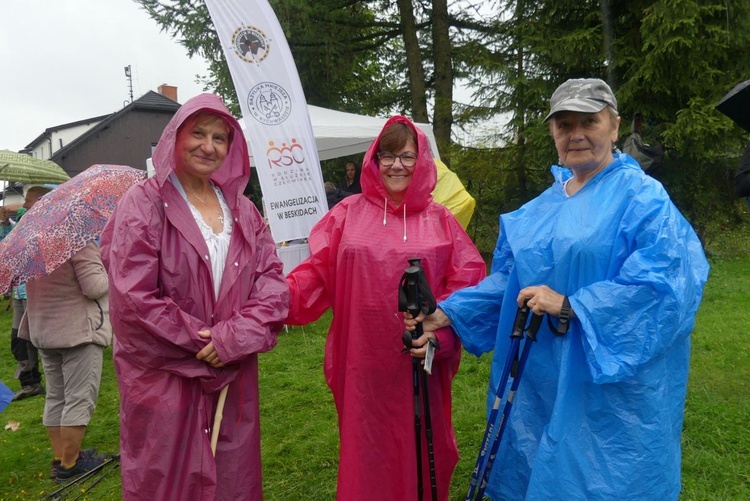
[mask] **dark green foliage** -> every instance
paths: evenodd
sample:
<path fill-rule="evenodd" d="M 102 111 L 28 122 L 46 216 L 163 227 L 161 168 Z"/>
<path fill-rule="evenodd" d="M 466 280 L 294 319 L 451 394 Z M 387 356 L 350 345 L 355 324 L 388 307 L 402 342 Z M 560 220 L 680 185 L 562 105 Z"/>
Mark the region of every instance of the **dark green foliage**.
<path fill-rule="evenodd" d="M 382 106 L 382 96 L 389 93 L 390 85 L 376 59 L 379 46 L 389 35 L 373 25 L 373 14 L 363 3 L 340 0 L 320 0 L 309 2 L 301 1 L 270 1 L 286 35 L 297 66 L 308 103 L 349 111 L 378 111 Z M 236 94 L 221 46 L 203 0 L 136 0 L 164 30 L 186 47 L 189 56 L 200 55 L 209 62 L 209 74 L 200 77 L 206 88 L 222 96 L 235 114 L 239 115 Z"/>
<path fill-rule="evenodd" d="M 595 77 L 607 79 L 617 94 L 622 120 L 621 135 L 630 131 L 630 121 L 636 112 L 644 113 L 647 123 L 647 142 L 661 145 L 667 151 L 664 163 L 655 174 L 707 244 L 738 221 L 738 204 L 731 191 L 730 180 L 747 136 L 713 107 L 738 82 L 750 78 L 750 59 L 746 56 L 750 40 L 750 3 L 736 2 L 613 0 L 577 2 L 572 0 L 531 1 L 527 0 L 497 1 L 495 23 L 486 25 L 491 31 L 483 42 L 471 42 L 472 53 L 465 58 L 462 68 L 475 91 L 475 106 L 459 107 L 458 121 L 477 121 L 495 113 L 506 113 L 508 125 L 497 133 L 497 142 L 506 146 L 495 150 L 493 165 L 507 173 L 501 194 L 518 193 L 520 201 L 528 200 L 551 182 L 548 170 L 556 155 L 547 129 L 539 123 L 548 108 L 548 100 L 555 87 L 568 78 Z M 612 32 L 609 44 L 604 36 L 605 15 Z"/>
<path fill-rule="evenodd" d="M 736 84 L 750 77 L 750 3 L 691 0 L 543 0 L 498 0 L 479 4 L 461 0 L 448 6 L 453 77 L 473 89 L 471 101 L 453 104 L 453 123 L 463 129 L 482 124 L 499 113 L 507 122 L 486 139 L 487 152 L 477 153 L 482 144 L 454 145 L 444 155 L 465 180 L 472 180 L 471 192 L 478 200 L 476 235 L 496 233 L 496 215 L 489 211 L 514 209 L 550 184 L 549 166 L 556 161 L 556 153 L 546 125 L 541 123 L 553 90 L 564 80 L 575 77 L 599 77 L 608 80 L 618 96 L 622 135 L 629 132 L 632 116 L 638 111 L 646 117 L 646 142 L 661 145 L 666 151 L 664 163 L 655 174 L 707 243 L 738 220 L 738 209 L 728 184 L 748 135 L 713 108 L 720 98 Z M 355 1 L 347 0 L 273 0 L 272 4 L 287 36 L 309 103 L 365 114 L 411 114 L 412 105 L 403 41 L 396 2 L 383 0 Z M 232 103 L 237 100 L 203 0 L 163 1 L 137 0 L 166 31 L 180 40 L 191 54 L 201 54 L 210 62 L 210 74 L 202 80 Z M 412 1 L 428 101 L 434 103 L 436 75 L 432 29 L 433 3 Z M 344 158 L 324 164 L 324 179 L 337 181 Z M 446 115 L 435 127 L 443 134 L 451 120 Z"/>

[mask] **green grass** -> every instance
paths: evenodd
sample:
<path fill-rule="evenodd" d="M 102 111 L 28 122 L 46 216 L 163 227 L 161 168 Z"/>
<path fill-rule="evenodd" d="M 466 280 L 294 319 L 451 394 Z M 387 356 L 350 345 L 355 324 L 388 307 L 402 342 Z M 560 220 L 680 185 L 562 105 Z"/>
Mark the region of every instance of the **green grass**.
<path fill-rule="evenodd" d="M 694 331 L 690 378 L 683 439 L 683 500 L 750 500 L 750 441 L 747 420 L 750 415 L 750 352 L 748 345 L 750 318 L 750 255 L 714 262 Z M 327 314 L 319 322 L 281 334 L 278 347 L 260 359 L 262 445 L 265 494 L 267 500 L 332 500 L 335 496 L 338 448 L 335 408 L 323 377 L 322 366 L 326 330 L 331 317 Z M 0 430 L 0 500 L 39 499 L 57 487 L 47 478 L 51 453 L 45 430 L 41 423 L 43 400 L 38 397 L 11 404 L 0 416 L 2 427 L 9 421 L 19 421 L 22 427 L 16 432 Z M 454 381 L 454 421 L 461 458 L 453 479 L 450 499 L 464 499 L 484 427 L 484 405 L 490 358 L 486 355 L 479 359 L 465 353 L 461 367 Z M 118 396 L 109 348 L 105 353 L 105 365 L 100 399 L 85 440 L 85 446 L 111 452 L 118 451 Z M 9 351 L 10 312 L 0 312 L 0 378 L 14 390 L 19 384 L 11 378 L 16 364 Z M 113 473 L 80 499 L 119 500 L 119 474 Z"/>

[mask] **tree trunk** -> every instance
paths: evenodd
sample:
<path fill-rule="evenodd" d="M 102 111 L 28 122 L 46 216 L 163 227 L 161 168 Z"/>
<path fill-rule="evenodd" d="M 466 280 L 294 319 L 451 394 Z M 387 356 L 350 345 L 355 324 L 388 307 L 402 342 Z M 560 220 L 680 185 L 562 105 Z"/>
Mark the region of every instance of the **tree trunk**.
<path fill-rule="evenodd" d="M 411 97 L 412 105 L 412 117 L 414 121 L 427 123 L 429 120 L 427 110 L 424 71 L 422 65 L 421 57 L 412 2 L 411 0 L 397 0 L 403 34 L 404 45 L 406 54 L 407 66 Z"/>
<path fill-rule="evenodd" d="M 519 28 L 516 32 L 516 72 L 515 79 L 517 83 L 514 89 L 515 111 L 517 126 L 516 134 L 517 140 L 516 150 L 517 154 L 516 161 L 516 173 L 518 189 L 522 198 L 525 199 L 528 191 L 525 153 L 527 147 L 525 139 L 526 119 L 525 113 L 526 107 L 524 92 L 525 84 L 525 71 L 524 56 L 525 52 L 524 43 L 524 31 L 522 27 L 525 22 L 523 18 L 525 10 L 525 0 L 517 0 L 514 17 Z"/>
<path fill-rule="evenodd" d="M 614 63 L 614 58 L 612 46 L 613 42 L 611 15 L 609 0 L 601 0 L 600 5 L 603 33 L 603 47 L 605 59 L 607 67 L 607 82 L 614 90 L 618 86 L 615 80 Z"/>
<path fill-rule="evenodd" d="M 449 33 L 449 21 L 447 0 L 433 0 L 433 21 L 432 25 L 433 51 L 435 70 L 435 105 L 433 127 L 441 158 L 449 166 L 450 154 L 451 132 L 453 120 L 452 108 L 453 100 L 453 71 L 452 66 L 451 43 Z"/>

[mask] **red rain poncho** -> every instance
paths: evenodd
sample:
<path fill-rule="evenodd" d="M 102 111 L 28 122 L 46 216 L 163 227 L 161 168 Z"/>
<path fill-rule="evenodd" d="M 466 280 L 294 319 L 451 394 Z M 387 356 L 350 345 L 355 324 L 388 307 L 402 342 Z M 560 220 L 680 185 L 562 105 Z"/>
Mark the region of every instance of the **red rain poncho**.
<path fill-rule="evenodd" d="M 288 291 L 273 241 L 255 206 L 241 194 L 250 174 L 247 148 L 239 125 L 216 96 L 204 94 L 185 103 L 166 127 L 154 153 L 155 177 L 140 183 L 122 197 L 102 236 L 102 255 L 110 277 L 111 319 L 115 334 L 114 356 L 121 396 L 121 454 L 123 499 L 262 500 L 258 395 L 257 353 L 273 349 L 287 312 Z M 216 302 L 207 245 L 185 201 L 167 177 L 174 168 L 175 137 L 179 125 L 201 108 L 224 116 L 235 134 L 223 165 L 210 178 L 221 188 L 233 216 L 233 229 L 220 291 Z M 230 384 L 215 459 L 212 455 L 208 430 L 211 426 L 220 388 Z M 195 356 L 207 343 L 196 332 L 208 328 L 224 368 L 214 369 Z"/>
<path fill-rule="evenodd" d="M 393 117 L 385 125 L 402 121 L 415 130 L 418 138 L 418 161 L 410 184 L 400 206 L 391 201 L 381 180 L 376 159 L 380 137 L 375 141 L 365 156 L 361 178 L 362 194 L 347 197 L 326 214 L 313 229 L 309 239 L 311 256 L 287 276 L 292 297 L 288 324 L 304 324 L 316 319 L 330 306 L 333 310 L 333 319 L 327 340 L 325 359 L 325 376 L 337 406 L 341 444 L 337 494 L 339 499 L 349 501 L 414 500 L 417 492 L 416 455 L 411 355 L 402 352 L 403 319 L 398 310 L 399 281 L 408 265 L 407 258 L 419 257 L 434 296 L 442 300 L 453 291 L 478 283 L 485 276 L 485 265 L 478 251 L 449 210 L 433 201 L 430 194 L 435 186 L 437 174 L 426 137 L 404 117 Z M 450 481 L 458 456 L 451 420 L 451 381 L 459 366 L 461 345 L 449 328 L 436 332 L 440 343 L 428 384 L 439 500 L 447 500 Z M 425 438 L 422 437 L 424 499 L 430 499 L 430 483 Z"/>

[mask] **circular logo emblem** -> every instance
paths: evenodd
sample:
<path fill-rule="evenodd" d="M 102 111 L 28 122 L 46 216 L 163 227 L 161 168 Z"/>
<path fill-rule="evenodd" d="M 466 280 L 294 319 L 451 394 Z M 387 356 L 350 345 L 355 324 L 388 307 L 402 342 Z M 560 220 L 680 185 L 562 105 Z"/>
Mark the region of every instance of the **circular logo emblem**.
<path fill-rule="evenodd" d="M 247 62 L 256 63 L 262 62 L 267 56 L 270 49 L 270 41 L 262 31 L 256 28 L 248 26 L 241 26 L 232 34 L 232 45 L 235 52 L 240 58 Z"/>
<path fill-rule="evenodd" d="M 276 125 L 285 121 L 291 113 L 292 105 L 290 97 L 286 90 L 276 83 L 270 82 L 263 82 L 253 87 L 248 94 L 247 101 L 247 106 L 251 114 L 257 121 L 266 125 Z"/>

